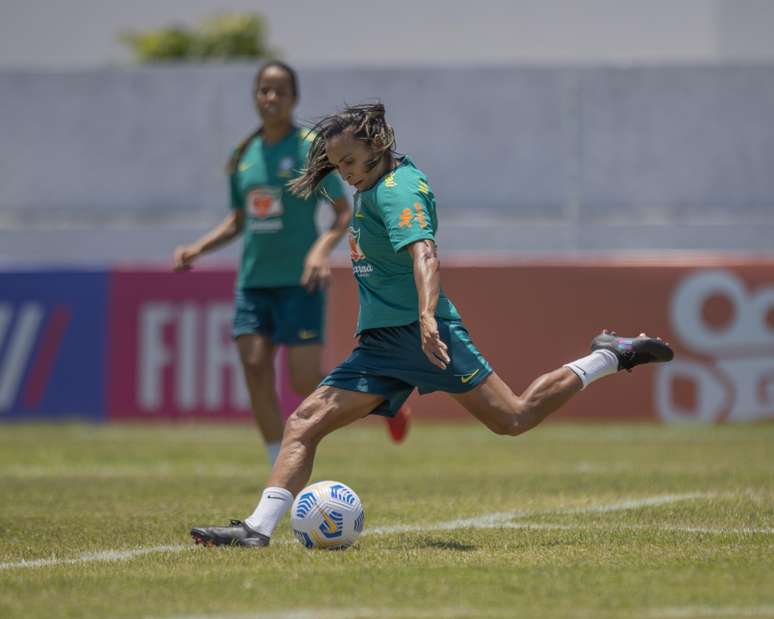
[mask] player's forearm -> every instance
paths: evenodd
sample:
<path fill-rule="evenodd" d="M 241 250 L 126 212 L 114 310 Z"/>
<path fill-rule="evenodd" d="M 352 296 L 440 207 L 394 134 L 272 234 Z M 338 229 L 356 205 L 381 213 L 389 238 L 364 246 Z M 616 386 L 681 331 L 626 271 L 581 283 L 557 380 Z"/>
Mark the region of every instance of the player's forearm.
<path fill-rule="evenodd" d="M 318 251 L 325 256 L 329 256 L 333 250 L 339 243 L 347 231 L 351 220 L 351 212 L 345 212 L 337 213 L 334 221 L 329 230 L 320 235 L 313 246 L 313 251 Z"/>
<path fill-rule="evenodd" d="M 234 218 L 230 218 L 225 221 L 195 241 L 192 245 L 195 249 L 197 253 L 202 254 L 212 251 L 229 243 L 240 234 L 241 228 Z"/>
<path fill-rule="evenodd" d="M 422 241 L 412 246 L 413 266 L 414 278 L 417 290 L 419 306 L 419 319 L 426 316 L 434 317 L 440 294 L 440 267 L 435 244 L 430 241 Z"/>

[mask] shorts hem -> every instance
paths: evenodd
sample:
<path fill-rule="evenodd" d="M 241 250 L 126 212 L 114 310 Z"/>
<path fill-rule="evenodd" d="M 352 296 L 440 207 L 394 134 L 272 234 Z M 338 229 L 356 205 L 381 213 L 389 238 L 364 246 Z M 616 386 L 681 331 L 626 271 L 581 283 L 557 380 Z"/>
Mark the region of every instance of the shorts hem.
<path fill-rule="evenodd" d="M 287 339 L 273 338 L 273 343 L 284 345 L 290 347 L 302 347 L 316 344 L 320 345 L 324 344 L 324 339 L 320 338 L 309 339 L 301 340 L 293 340 Z"/>
<path fill-rule="evenodd" d="M 267 337 L 273 340 L 273 336 L 270 332 L 257 329 L 247 328 L 243 328 L 238 330 L 232 330 L 232 339 L 235 340 L 239 337 L 245 335 L 258 335 Z"/>
<path fill-rule="evenodd" d="M 370 415 L 376 415 L 388 418 L 394 417 L 411 394 L 410 390 L 404 397 L 394 398 L 388 398 L 385 394 L 373 391 L 365 391 L 349 387 L 345 385 L 338 384 L 333 381 L 328 381 L 325 378 L 317 387 L 325 386 L 346 391 L 371 395 L 375 395 L 384 398 L 377 406 L 367 414 Z"/>
<path fill-rule="evenodd" d="M 460 384 L 459 389 L 445 391 L 448 393 L 461 394 L 470 392 L 474 389 L 493 373 L 493 368 L 487 368 L 485 371 L 481 372 L 470 381 L 464 384 Z"/>

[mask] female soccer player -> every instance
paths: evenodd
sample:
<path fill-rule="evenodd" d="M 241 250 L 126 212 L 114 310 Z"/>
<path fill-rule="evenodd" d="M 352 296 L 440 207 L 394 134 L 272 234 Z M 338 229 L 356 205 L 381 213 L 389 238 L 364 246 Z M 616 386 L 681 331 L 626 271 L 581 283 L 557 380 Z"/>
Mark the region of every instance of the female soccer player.
<path fill-rule="evenodd" d="M 193 243 L 175 250 L 174 270 L 188 270 L 199 256 L 222 246 L 244 233 L 244 241 L 236 287 L 233 333 L 237 344 L 253 412 L 266 444 L 270 463 L 276 459 L 283 430 L 283 423 L 277 400 L 273 363 L 275 344 L 287 345 L 287 359 L 292 387 L 298 394 L 309 395 L 321 381 L 321 344 L 323 337 L 324 289 L 330 278 L 329 255 L 346 231 L 352 215 L 344 187 L 336 174 L 325 174 L 313 191 L 299 197 L 288 191 L 287 185 L 304 165 L 313 134 L 294 125 L 293 111 L 300 97 L 296 72 L 283 62 L 271 61 L 261 67 L 254 80 L 254 100 L 262 125 L 239 145 L 229 162 L 231 211 L 221 223 Z M 331 228 L 318 237 L 315 220 L 316 207 L 321 197 L 329 201 L 336 215 Z M 406 432 L 407 412 L 405 408 L 390 428 L 393 438 L 398 442 Z"/>
<path fill-rule="evenodd" d="M 623 338 L 606 331 L 592 339 L 592 353 L 537 378 L 521 395 L 516 396 L 494 371 L 473 343 L 455 307 L 442 290 L 435 240 L 437 221 L 434 195 L 426 177 L 408 157 L 396 155 L 394 132 L 386 121 L 382 104 L 355 106 L 320 121 L 302 175 L 291 183 L 292 190 L 303 197 L 311 194 L 333 169 L 356 189 L 354 215 L 349 232 L 354 275 L 359 285 L 360 303 L 357 330 L 361 340 L 351 355 L 337 367 L 289 418 L 278 457 L 257 508 L 245 521 L 232 521 L 231 526 L 193 528 L 190 533 L 196 542 L 207 545 L 234 545 L 259 547 L 268 545 L 273 530 L 310 477 L 317 445 L 325 435 L 369 414 L 393 415 L 415 387 L 421 394 L 438 390 L 447 392 L 494 433 L 516 436 L 534 427 L 582 389 L 598 379 L 643 363 L 672 360 L 673 352 L 665 342 L 642 334 L 635 338 Z"/>

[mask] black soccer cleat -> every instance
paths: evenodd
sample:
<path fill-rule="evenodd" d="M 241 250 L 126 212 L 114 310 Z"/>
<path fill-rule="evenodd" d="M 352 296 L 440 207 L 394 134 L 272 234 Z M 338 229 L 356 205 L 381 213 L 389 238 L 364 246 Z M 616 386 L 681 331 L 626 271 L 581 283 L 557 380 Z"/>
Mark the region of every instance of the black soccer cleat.
<path fill-rule="evenodd" d="M 210 547 L 215 546 L 232 546 L 255 547 L 264 547 L 269 545 L 270 538 L 249 528 L 245 523 L 239 520 L 231 520 L 229 526 L 221 527 L 196 527 L 191 529 L 191 535 L 197 545 L 202 545 Z"/>
<path fill-rule="evenodd" d="M 673 360 L 674 354 L 669 344 L 659 338 L 655 338 L 642 334 L 634 338 L 619 337 L 615 332 L 605 330 L 592 339 L 591 350 L 605 349 L 614 352 L 618 359 L 618 370 L 624 369 L 630 372 L 633 367 L 641 364 L 657 362 L 667 362 Z"/>

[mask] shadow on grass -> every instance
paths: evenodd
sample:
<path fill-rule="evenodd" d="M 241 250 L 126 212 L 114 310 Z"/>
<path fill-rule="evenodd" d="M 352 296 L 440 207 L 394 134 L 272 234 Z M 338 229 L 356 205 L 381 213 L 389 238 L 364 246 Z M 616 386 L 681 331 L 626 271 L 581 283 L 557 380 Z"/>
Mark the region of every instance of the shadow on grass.
<path fill-rule="evenodd" d="M 462 543 L 454 541 L 444 540 L 425 538 L 418 541 L 416 545 L 420 547 L 430 548 L 434 548 L 442 550 L 450 550 L 462 552 L 473 551 L 477 549 L 476 545 Z"/>

